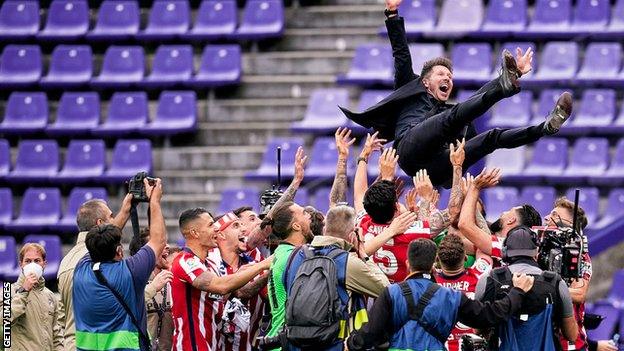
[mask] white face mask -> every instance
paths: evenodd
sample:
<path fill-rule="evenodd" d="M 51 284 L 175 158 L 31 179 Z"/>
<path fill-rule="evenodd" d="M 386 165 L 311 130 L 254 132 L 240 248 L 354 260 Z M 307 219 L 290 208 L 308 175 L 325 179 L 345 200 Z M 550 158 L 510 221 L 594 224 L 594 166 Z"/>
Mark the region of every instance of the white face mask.
<path fill-rule="evenodd" d="M 32 262 L 23 267 L 23 272 L 25 276 L 29 275 L 29 274 L 33 273 L 37 276 L 38 280 L 42 275 L 43 273 L 43 269 L 39 264 Z"/>

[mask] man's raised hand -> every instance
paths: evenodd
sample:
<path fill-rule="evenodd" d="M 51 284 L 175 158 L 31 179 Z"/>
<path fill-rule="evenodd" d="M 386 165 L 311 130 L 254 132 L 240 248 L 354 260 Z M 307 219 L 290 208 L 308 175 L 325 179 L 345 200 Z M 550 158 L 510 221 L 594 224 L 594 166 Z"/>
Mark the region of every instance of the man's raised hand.
<path fill-rule="evenodd" d="M 460 140 L 462 141 L 457 140 L 457 145 L 455 145 L 451 143 L 450 146 L 450 161 L 453 166 L 457 166 L 460 167 L 463 165 L 465 158 L 465 152 L 464 148 L 465 144 L 465 139 Z"/>
<path fill-rule="evenodd" d="M 392 148 L 388 148 L 383 151 L 381 156 L 379 160 L 379 164 L 380 176 L 382 180 L 387 180 L 391 181 L 395 179 L 396 167 L 398 163 L 398 155 L 396 155 L 396 150 Z"/>
<path fill-rule="evenodd" d="M 354 143 L 356 139 L 351 137 L 351 130 L 347 128 L 338 128 L 335 134 L 335 139 L 336 147 L 340 156 L 347 157 L 349 153 L 350 146 Z"/>
<path fill-rule="evenodd" d="M 368 133 L 364 146 L 360 154 L 360 157 L 367 159 L 373 151 L 380 150 L 385 142 L 388 140 L 384 139 L 378 139 L 378 131 L 373 134 Z"/>
<path fill-rule="evenodd" d="M 407 211 L 394 218 L 389 227 L 393 234 L 394 235 L 398 235 L 404 233 L 418 218 L 417 214 L 411 211 Z"/>
<path fill-rule="evenodd" d="M 426 170 L 419 170 L 413 178 L 414 185 L 417 192 L 420 197 L 427 200 L 427 201 L 431 202 L 433 198 L 433 186 L 429 177 Z"/>
<path fill-rule="evenodd" d="M 499 183 L 501 176 L 501 168 L 494 168 L 490 169 L 484 168 L 482 172 L 475 178 L 473 182 L 473 186 L 478 189 L 482 189 L 491 187 L 495 186 Z"/>
<path fill-rule="evenodd" d="M 386 9 L 392 11 L 397 10 L 400 4 L 401 4 L 402 0 L 385 0 L 386 5 Z"/>
<path fill-rule="evenodd" d="M 516 47 L 516 64 L 518 68 L 522 73 L 523 75 L 526 74 L 532 70 L 533 49 L 529 46 L 524 53 L 520 47 Z"/>
<path fill-rule="evenodd" d="M 308 158 L 303 149 L 304 148 L 300 146 L 297 150 L 295 157 L 295 165 L 294 180 L 300 183 L 303 180 L 304 176 L 304 171 L 306 163 Z"/>

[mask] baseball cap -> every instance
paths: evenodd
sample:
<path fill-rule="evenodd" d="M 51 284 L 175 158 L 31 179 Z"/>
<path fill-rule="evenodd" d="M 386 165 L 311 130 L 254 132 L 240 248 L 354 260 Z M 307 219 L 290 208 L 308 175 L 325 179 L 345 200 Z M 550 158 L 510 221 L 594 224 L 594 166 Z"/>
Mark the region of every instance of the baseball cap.
<path fill-rule="evenodd" d="M 511 257 L 524 256 L 533 257 L 537 252 L 538 247 L 536 234 L 529 228 L 525 226 L 518 226 L 509 231 L 505 240 L 504 245 L 507 257 Z"/>

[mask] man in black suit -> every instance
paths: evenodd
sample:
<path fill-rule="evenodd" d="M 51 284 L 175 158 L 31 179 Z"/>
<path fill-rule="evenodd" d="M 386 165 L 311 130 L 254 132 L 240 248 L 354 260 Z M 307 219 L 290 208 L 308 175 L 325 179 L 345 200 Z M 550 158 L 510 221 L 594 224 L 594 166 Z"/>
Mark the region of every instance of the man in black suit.
<path fill-rule="evenodd" d="M 513 148 L 534 142 L 543 136 L 555 134 L 570 115 L 572 110 L 572 96 L 566 92 L 560 96 L 553 110 L 542 124 L 522 128 L 506 129 L 492 129 L 478 135 L 472 122 L 499 101 L 520 92 L 519 78 L 530 71 L 533 53 L 530 48 L 523 53 L 518 47 L 516 59 L 508 50 L 503 51 L 502 70 L 500 76 L 486 84 L 465 102 L 452 105 L 446 103 L 453 89 L 452 66 L 450 59 L 441 57 L 425 62 L 419 76 L 414 74 L 402 17 L 398 16 L 398 7 L 402 0 L 386 0 L 386 25 L 393 52 L 395 71 L 395 91 L 381 102 L 361 113 L 355 113 L 340 107 L 347 117 L 364 127 L 376 129 L 382 139 L 393 140 L 399 156 L 399 165 L 409 175 L 413 176 L 419 169 L 426 169 L 434 185 L 450 186 L 452 167 L 449 161 L 449 144 L 465 137 L 466 169 L 487 155 L 500 148 Z"/>

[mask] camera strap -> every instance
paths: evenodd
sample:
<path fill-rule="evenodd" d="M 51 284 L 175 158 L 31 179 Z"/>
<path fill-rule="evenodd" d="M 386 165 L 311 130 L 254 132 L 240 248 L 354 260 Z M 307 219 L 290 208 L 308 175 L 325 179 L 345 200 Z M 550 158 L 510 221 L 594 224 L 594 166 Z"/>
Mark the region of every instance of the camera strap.
<path fill-rule="evenodd" d="M 426 290 L 419 299 L 417 305 L 414 301 L 413 291 L 406 280 L 398 284 L 400 288 L 407 304 L 409 318 L 416 321 L 424 330 L 443 344 L 446 342 L 447 338 L 439 333 L 434 326 L 422 319 L 424 311 L 427 306 L 435 294 L 441 287 L 435 283 L 430 284 Z"/>
<path fill-rule="evenodd" d="M 133 234 L 133 236 L 138 238 L 140 235 L 140 226 L 137 209 L 138 202 L 133 201 L 131 202 L 130 213 L 130 218 L 132 226 Z M 148 205 L 147 213 L 148 221 L 148 225 L 149 227 L 150 219 L 150 207 Z"/>

